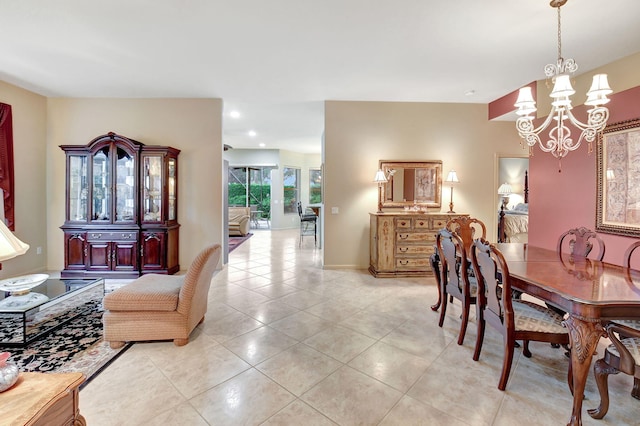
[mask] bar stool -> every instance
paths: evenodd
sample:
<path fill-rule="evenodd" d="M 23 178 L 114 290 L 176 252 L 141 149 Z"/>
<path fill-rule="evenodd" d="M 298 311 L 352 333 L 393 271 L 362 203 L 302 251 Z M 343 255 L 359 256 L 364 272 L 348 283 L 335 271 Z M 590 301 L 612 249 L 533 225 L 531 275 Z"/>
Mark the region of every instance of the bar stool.
<path fill-rule="evenodd" d="M 301 246 L 302 242 L 304 236 L 314 236 L 314 243 L 317 247 L 317 215 L 313 212 L 303 212 L 301 202 L 297 202 L 297 207 L 298 213 L 300 217 L 300 237 L 299 246 Z"/>

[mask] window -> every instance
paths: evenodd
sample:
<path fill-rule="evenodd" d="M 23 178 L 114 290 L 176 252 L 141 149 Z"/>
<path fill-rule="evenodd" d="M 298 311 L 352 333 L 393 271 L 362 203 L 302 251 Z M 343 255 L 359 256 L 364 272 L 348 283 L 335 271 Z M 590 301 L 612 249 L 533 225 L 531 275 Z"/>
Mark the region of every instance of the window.
<path fill-rule="evenodd" d="M 320 169 L 309 169 L 309 180 L 310 184 L 309 191 L 309 204 L 318 204 L 322 203 L 322 174 Z"/>
<path fill-rule="evenodd" d="M 284 214 L 293 213 L 297 214 L 297 203 L 301 200 L 299 199 L 300 187 L 300 169 L 288 167 L 284 167 L 283 170 L 284 203 Z"/>

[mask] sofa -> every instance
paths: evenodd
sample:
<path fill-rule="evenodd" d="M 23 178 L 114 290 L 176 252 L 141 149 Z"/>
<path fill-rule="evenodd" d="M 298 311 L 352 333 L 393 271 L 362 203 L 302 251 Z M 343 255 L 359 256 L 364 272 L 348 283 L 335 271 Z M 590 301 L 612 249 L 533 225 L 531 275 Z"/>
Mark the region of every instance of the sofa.
<path fill-rule="evenodd" d="M 219 262 L 222 250 L 219 243 L 208 247 L 201 251 L 191 264 L 185 275 L 173 275 L 151 274 L 144 275 L 104 296 L 103 333 L 104 339 L 115 349 L 123 347 L 126 342 L 164 340 L 172 340 L 177 347 L 187 344 L 191 333 L 197 325 L 203 322 L 207 310 L 208 294 L 213 274 Z"/>
<path fill-rule="evenodd" d="M 228 227 L 230 236 L 244 236 L 249 233 L 250 225 L 250 207 L 229 207 L 229 213 L 228 217 L 229 223 Z"/>

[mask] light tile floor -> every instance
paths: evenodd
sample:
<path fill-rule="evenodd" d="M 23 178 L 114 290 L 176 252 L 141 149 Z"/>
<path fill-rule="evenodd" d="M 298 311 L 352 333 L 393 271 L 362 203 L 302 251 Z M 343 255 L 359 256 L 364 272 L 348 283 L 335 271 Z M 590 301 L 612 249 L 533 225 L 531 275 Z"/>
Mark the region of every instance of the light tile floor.
<path fill-rule="evenodd" d="M 496 389 L 502 361 L 501 337 L 488 326 L 480 362 L 471 360 L 476 333 L 473 315 L 463 346 L 456 345 L 461 305 L 449 305 L 443 328 L 437 326 L 438 314 L 428 307 L 438 298 L 434 279 L 376 279 L 365 270 L 322 270 L 321 253 L 307 237 L 299 249 L 297 231 L 254 231 L 255 235 L 233 252 L 226 267 L 214 277 L 209 296 L 209 309 L 205 322 L 194 331 L 190 344 L 177 348 L 170 342 L 137 343 L 80 392 L 80 408 L 89 425 L 426 425 L 561 425 L 569 420 L 571 398 L 566 382 L 567 360 L 562 351 L 541 343 L 531 343 L 533 358 L 522 357 L 518 348 L 506 392 Z M 596 421 L 583 412 L 584 425 L 640 425 L 640 402 L 629 396 L 633 379 L 621 374 L 609 378 L 612 406 L 604 420 Z M 583 409 L 596 407 L 599 400 L 595 383 L 590 375 Z"/>

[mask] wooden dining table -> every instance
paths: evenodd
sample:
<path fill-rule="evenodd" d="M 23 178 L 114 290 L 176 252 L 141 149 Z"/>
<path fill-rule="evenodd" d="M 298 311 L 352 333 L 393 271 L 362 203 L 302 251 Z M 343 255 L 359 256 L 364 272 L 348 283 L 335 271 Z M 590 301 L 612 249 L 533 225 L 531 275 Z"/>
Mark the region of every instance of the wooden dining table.
<path fill-rule="evenodd" d="M 603 320 L 627 318 L 640 318 L 640 271 L 626 268 L 604 262 L 582 258 L 573 258 L 567 254 L 559 255 L 556 251 L 518 243 L 498 243 L 497 247 L 503 254 L 508 265 L 512 286 L 524 292 L 556 305 L 567 312 L 568 316 L 564 322 L 569 332 L 571 351 L 571 365 L 573 373 L 569 380 L 573 395 L 573 404 L 571 417 L 568 425 L 582 425 L 582 405 L 585 387 L 590 369 L 591 361 L 600 338 L 607 335 L 602 324 Z"/>

